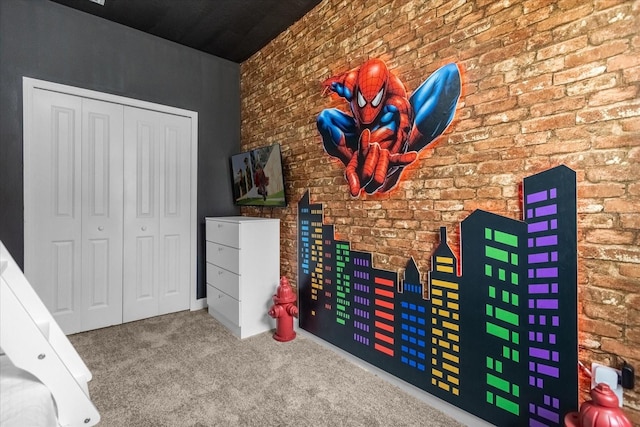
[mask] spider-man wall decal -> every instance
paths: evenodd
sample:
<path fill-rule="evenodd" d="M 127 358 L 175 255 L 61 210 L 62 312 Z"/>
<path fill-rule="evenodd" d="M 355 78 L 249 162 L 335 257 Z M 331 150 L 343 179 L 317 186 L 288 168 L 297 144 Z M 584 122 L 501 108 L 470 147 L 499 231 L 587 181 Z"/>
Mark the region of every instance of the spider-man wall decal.
<path fill-rule="evenodd" d="M 456 64 L 450 63 L 436 70 L 408 98 L 404 83 L 379 59 L 371 59 L 355 69 L 329 78 L 322 83 L 323 94 L 334 93 L 349 102 L 351 115 L 336 108 L 325 109 L 317 116 L 317 125 L 326 152 L 341 161 L 345 167 L 345 176 L 352 196 L 357 197 L 363 190 L 369 194 L 388 192 L 396 185 L 403 170 L 418 158 L 418 153 L 441 135 L 452 121 L 461 91 L 461 81 L 460 72 Z"/>

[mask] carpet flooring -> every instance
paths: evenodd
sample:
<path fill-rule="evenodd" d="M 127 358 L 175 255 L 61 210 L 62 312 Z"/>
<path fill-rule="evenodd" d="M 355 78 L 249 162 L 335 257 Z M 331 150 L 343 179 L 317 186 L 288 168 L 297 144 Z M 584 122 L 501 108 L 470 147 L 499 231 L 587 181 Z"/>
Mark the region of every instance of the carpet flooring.
<path fill-rule="evenodd" d="M 92 399 L 101 415 L 100 426 L 109 427 L 298 426 L 458 426 L 463 425 L 389 382 L 353 363 L 331 349 L 299 334 L 295 340 L 285 343 L 276 342 L 268 332 L 240 341 L 204 310 L 192 312 L 185 311 L 68 336 L 93 375 L 89 387 Z"/>

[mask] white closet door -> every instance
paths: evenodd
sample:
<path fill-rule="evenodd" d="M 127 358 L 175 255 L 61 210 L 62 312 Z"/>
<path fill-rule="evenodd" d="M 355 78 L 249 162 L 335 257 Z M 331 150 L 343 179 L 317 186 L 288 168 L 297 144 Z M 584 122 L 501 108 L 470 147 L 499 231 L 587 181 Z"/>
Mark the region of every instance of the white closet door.
<path fill-rule="evenodd" d="M 122 304 L 123 210 L 123 105 L 87 99 L 83 99 L 82 156 L 82 315 L 81 326 L 84 331 L 122 323 Z"/>
<path fill-rule="evenodd" d="M 124 275 L 123 320 L 126 322 L 189 308 L 189 297 L 190 197 L 191 122 L 189 118 L 125 106 L 124 219 Z"/>
<path fill-rule="evenodd" d="M 159 290 L 159 315 L 188 309 L 189 305 L 191 282 L 190 260 L 191 200 L 191 120 L 187 117 L 158 113 L 161 117 L 164 147 L 160 150 L 160 208 L 159 237 L 160 241 Z"/>
<path fill-rule="evenodd" d="M 122 106 L 104 102 L 95 101 L 51 91 L 36 89 L 33 95 L 33 144 L 25 147 L 25 178 L 25 275 L 66 334 L 122 323 L 122 119 Z"/>
<path fill-rule="evenodd" d="M 43 90 L 35 90 L 33 96 L 33 141 L 38 142 L 25 148 L 25 162 L 33 173 L 25 174 L 25 275 L 65 333 L 78 332 L 81 327 L 81 254 L 82 249 L 81 230 L 81 128 L 82 124 L 81 113 L 82 105 L 81 98 Z"/>

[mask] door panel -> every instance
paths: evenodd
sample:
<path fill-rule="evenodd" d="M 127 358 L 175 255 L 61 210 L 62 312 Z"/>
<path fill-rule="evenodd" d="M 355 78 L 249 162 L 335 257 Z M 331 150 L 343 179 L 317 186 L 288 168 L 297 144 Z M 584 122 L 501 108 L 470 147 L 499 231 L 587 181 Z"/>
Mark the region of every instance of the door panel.
<path fill-rule="evenodd" d="M 125 106 L 125 200 L 124 217 L 126 222 L 124 249 L 124 321 L 131 321 L 189 308 L 189 288 L 190 206 L 191 202 L 190 187 L 191 124 L 188 118 Z"/>
<path fill-rule="evenodd" d="M 122 265 L 123 223 L 122 219 L 123 203 L 123 105 L 87 99 L 83 99 L 82 154 L 82 239 L 83 246 L 82 257 L 82 330 L 88 330 L 122 323 Z"/>
<path fill-rule="evenodd" d="M 124 130 L 125 148 L 124 175 L 125 179 L 124 194 L 124 217 L 125 225 L 124 247 L 123 320 L 127 322 L 158 315 L 157 268 L 158 264 L 158 204 L 159 182 L 158 169 L 160 141 L 159 122 L 154 112 L 125 106 L 125 126 Z"/>
<path fill-rule="evenodd" d="M 191 126 L 190 119 L 185 117 L 158 113 L 160 117 L 163 136 L 163 148 L 160 153 L 160 172 L 161 182 L 159 194 L 161 207 L 159 221 L 160 255 L 163 261 L 160 265 L 159 278 L 159 314 L 163 314 L 187 309 L 189 305 L 189 286 L 190 276 L 189 263 L 190 231 L 190 190 Z"/>
<path fill-rule="evenodd" d="M 29 169 L 34 172 L 25 177 L 25 275 L 63 330 L 68 333 L 80 331 L 81 307 L 81 134 L 81 98 L 38 89 L 33 92 L 32 129 L 34 144 L 25 145 L 25 164 L 29 164 Z"/>

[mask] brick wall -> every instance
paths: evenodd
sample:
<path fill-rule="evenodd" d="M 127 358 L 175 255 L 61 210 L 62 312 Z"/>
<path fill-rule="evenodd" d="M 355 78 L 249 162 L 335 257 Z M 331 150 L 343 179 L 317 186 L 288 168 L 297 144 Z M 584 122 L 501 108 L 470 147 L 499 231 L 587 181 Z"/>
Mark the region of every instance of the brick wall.
<path fill-rule="evenodd" d="M 578 172 L 579 325 L 582 362 L 618 363 L 612 352 L 629 361 L 640 373 L 640 183 L 640 25 L 640 0 L 500 0 L 368 1 L 326 0 L 242 65 L 242 148 L 253 148 L 275 142 L 282 144 L 290 208 L 267 210 L 243 208 L 243 214 L 281 218 L 281 273 L 296 283 L 297 201 L 309 188 L 312 202 L 324 203 L 326 224 L 335 224 L 338 237 L 351 241 L 353 249 L 373 252 L 375 267 L 401 271 L 412 255 L 426 280 L 432 251 L 439 238 L 439 226 L 447 226 L 451 247 L 458 247 L 458 224 L 477 207 L 521 220 L 522 216 L 518 184 L 527 176 L 563 163 Z M 411 92 L 436 69 L 448 62 L 458 62 L 463 70 L 463 92 L 455 120 L 433 149 L 423 151 L 417 165 L 405 173 L 402 183 L 391 194 L 350 198 L 341 165 L 325 154 L 314 120 L 322 109 L 344 103 L 321 96 L 323 79 L 357 66 L 373 56 L 383 59 Z M 625 392 L 625 411 L 636 424 L 640 424 L 640 378 L 636 376 L 636 391 Z M 581 378 L 581 398 L 587 397 L 587 381 Z"/>

